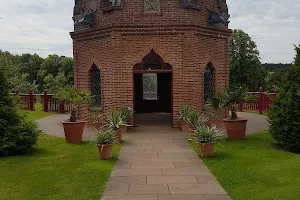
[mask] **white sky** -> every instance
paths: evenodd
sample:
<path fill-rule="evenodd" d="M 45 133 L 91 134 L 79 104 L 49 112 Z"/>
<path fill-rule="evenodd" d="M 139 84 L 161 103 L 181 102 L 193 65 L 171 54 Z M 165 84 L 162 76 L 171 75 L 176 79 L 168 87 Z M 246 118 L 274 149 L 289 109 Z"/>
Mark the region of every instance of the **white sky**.
<path fill-rule="evenodd" d="M 15 53 L 36 53 L 44 57 L 50 54 L 57 54 L 61 55 L 72 56 L 72 41 L 68 33 L 73 30 L 72 17 L 74 0 L 0 0 L 0 39 L 0 49 L 6 50 Z M 231 17 L 230 29 L 234 29 L 238 28 L 248 33 L 257 44 L 260 52 L 262 62 L 287 63 L 292 62 L 295 55 L 293 44 L 300 44 L 300 0 L 227 0 Z"/>

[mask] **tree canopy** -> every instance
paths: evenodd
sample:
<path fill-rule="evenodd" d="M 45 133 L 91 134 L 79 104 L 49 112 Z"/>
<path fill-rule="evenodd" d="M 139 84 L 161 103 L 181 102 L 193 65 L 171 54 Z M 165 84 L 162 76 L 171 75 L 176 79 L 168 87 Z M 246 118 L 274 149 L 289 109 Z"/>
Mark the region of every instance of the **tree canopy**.
<path fill-rule="evenodd" d="M 249 35 L 241 30 L 233 30 L 230 40 L 230 46 L 231 50 L 230 55 L 230 89 L 236 89 L 240 87 L 246 87 L 252 91 L 257 91 L 260 87 L 265 85 L 264 80 L 265 75 L 266 77 L 266 73 L 264 70 L 260 61 L 259 52 L 256 44 Z"/>
<path fill-rule="evenodd" d="M 57 93 L 60 88 L 73 85 L 73 58 L 62 56 L 54 55 L 50 55 L 45 59 L 36 54 L 28 54 L 16 55 L 0 50 L 0 68 L 5 72 L 9 82 L 9 88 L 11 92 L 15 91 L 17 89 L 21 92 L 27 93 L 30 89 L 40 93 L 46 88 L 50 93 Z"/>

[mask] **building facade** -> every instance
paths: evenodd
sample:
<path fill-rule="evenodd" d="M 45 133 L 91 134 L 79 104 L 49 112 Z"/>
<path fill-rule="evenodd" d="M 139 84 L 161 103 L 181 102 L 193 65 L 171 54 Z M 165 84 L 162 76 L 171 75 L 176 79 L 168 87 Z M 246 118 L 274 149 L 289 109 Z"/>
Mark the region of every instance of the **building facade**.
<path fill-rule="evenodd" d="M 138 113 L 162 112 L 171 114 L 173 127 L 178 127 L 178 109 L 183 105 L 189 105 L 205 113 L 205 103 L 214 92 L 229 85 L 229 37 L 231 32 L 228 28 L 228 12 L 226 0 L 75 0 L 74 15 L 74 32 L 70 33 L 73 40 L 74 56 L 74 77 L 76 86 L 90 90 L 94 97 L 93 105 L 82 105 L 79 110 L 79 118 L 91 121 L 95 111 L 103 112 L 103 121 L 111 110 L 119 107 L 124 104 L 133 108 Z"/>

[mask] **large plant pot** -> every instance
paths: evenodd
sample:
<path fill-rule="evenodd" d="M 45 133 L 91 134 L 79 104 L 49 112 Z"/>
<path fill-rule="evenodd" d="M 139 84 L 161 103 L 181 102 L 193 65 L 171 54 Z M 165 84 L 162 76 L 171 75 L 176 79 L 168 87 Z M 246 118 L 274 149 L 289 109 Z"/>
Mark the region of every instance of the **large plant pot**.
<path fill-rule="evenodd" d="M 117 130 L 115 133 L 115 137 L 116 141 L 120 142 L 121 141 L 122 141 L 123 130 L 121 129 Z"/>
<path fill-rule="evenodd" d="M 128 128 L 127 129 L 127 125 L 121 125 L 120 127 L 120 131 L 123 133 L 127 132 Z"/>
<path fill-rule="evenodd" d="M 98 130 L 100 130 L 102 126 L 102 123 L 100 122 L 95 122 L 93 123 L 95 128 Z"/>
<path fill-rule="evenodd" d="M 67 143 L 69 143 L 76 144 L 81 142 L 82 141 L 82 137 L 84 128 L 86 122 L 84 121 L 70 122 L 66 121 L 62 121 L 62 123 L 64 128 L 65 138 Z"/>
<path fill-rule="evenodd" d="M 202 157 L 209 157 L 214 155 L 214 143 L 199 143 L 200 153 Z"/>
<path fill-rule="evenodd" d="M 97 148 L 98 146 L 99 156 L 101 160 L 104 160 L 112 158 L 113 148 L 114 145 L 113 144 L 107 145 L 99 145 L 98 143 Z"/>
<path fill-rule="evenodd" d="M 181 131 L 183 132 L 190 133 L 191 128 L 189 124 L 183 121 L 181 121 Z"/>
<path fill-rule="evenodd" d="M 224 122 L 226 130 L 228 135 L 228 139 L 233 140 L 241 140 L 245 139 L 246 131 L 247 119 L 235 119 L 237 120 L 224 119 Z"/>

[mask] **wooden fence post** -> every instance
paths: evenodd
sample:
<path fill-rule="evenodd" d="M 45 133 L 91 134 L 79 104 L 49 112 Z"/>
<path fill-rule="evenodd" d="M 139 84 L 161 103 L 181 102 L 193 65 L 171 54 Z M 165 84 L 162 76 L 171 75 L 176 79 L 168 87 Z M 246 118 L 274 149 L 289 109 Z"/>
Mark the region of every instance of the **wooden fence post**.
<path fill-rule="evenodd" d="M 44 90 L 43 99 L 43 110 L 44 112 L 48 112 L 48 94 L 46 89 Z"/>
<path fill-rule="evenodd" d="M 32 111 L 34 111 L 34 101 L 33 94 L 33 90 L 30 90 L 29 93 L 29 108 L 28 109 Z"/>
<path fill-rule="evenodd" d="M 260 87 L 259 94 L 259 114 L 263 114 L 263 89 L 264 88 Z"/>
<path fill-rule="evenodd" d="M 17 88 L 16 93 L 17 97 L 19 94 L 19 90 Z"/>
<path fill-rule="evenodd" d="M 277 97 L 278 93 L 278 91 L 276 87 L 274 91 L 275 95 L 273 96 Z"/>

